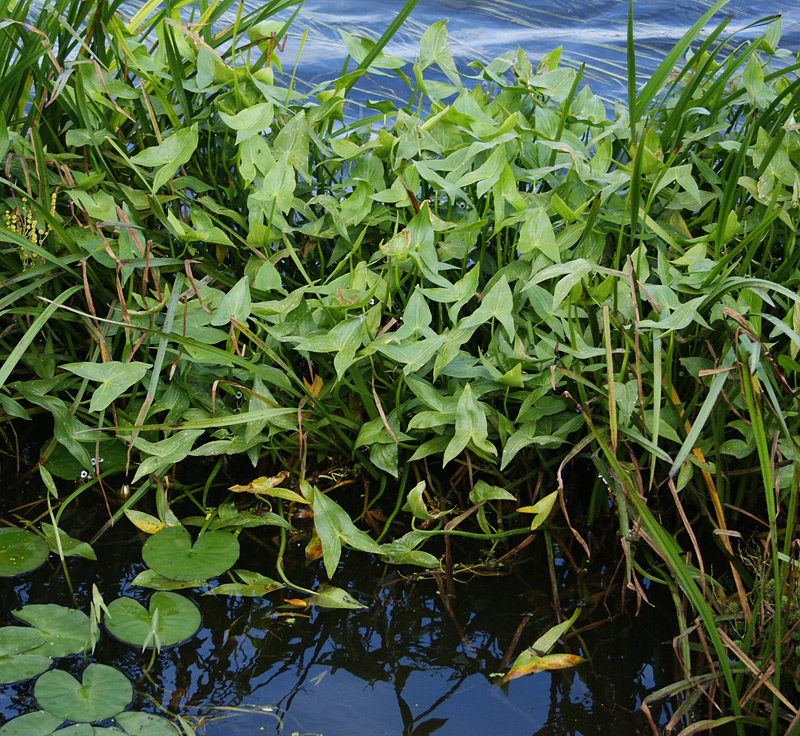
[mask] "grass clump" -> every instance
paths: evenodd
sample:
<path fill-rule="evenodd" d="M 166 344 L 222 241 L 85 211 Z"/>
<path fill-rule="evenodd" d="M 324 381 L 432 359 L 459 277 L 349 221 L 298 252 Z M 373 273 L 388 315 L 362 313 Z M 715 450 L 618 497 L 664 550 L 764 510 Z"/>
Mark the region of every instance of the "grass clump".
<path fill-rule="evenodd" d="M 652 584 L 670 589 L 684 634 L 675 641 L 685 679 L 659 696 L 689 692 L 675 712 L 676 725 L 707 695 L 709 727 L 731 721 L 788 733 L 797 725 L 798 620 L 796 514 L 799 478 L 797 389 L 800 318 L 796 232 L 800 194 L 797 58 L 779 50 L 780 18 L 768 19 L 759 38 L 739 43 L 722 24 L 704 38 L 698 34 L 722 0 L 702 17 L 642 88 L 637 90 L 631 34 L 628 106 L 607 107 L 553 51 L 533 66 L 521 49 L 460 74 L 450 56 L 444 23 L 434 24 L 421 39 L 419 58 L 408 64 L 383 52 L 392 28 L 377 42 L 349 37 L 355 70 L 301 95 L 282 66 L 280 43 L 290 24 L 270 19 L 292 3 L 274 3 L 215 32 L 224 5 L 199 6 L 190 23 L 171 7 L 126 21 L 113 4 L 68 3 L 41 10 L 28 31 L 26 3 L 4 8 L 1 148 L 7 213 L 1 251 L 0 407 L 14 424 L 37 413 L 52 416 L 53 431 L 40 462 L 60 477 L 84 477 L 74 496 L 127 470 L 136 489 L 126 508 L 154 487 L 162 522 L 168 513 L 166 488 L 186 493 L 205 515 L 219 514 L 211 492 L 228 456 L 244 456 L 254 468 L 250 493 L 285 520 L 289 506 L 310 508 L 325 569 L 333 575 L 343 544 L 398 562 L 438 567 L 439 561 L 421 548 L 432 535 L 446 538 L 444 572 L 451 574 L 450 536 L 476 536 L 499 550 L 532 530 L 523 510 L 556 493 L 532 525 L 550 541 L 553 524 L 570 530 L 583 557 L 593 554 L 584 526 L 614 509 L 626 586 L 644 600 Z M 399 75 L 409 87 L 408 105 L 371 101 L 372 115 L 352 122 L 343 112 L 348 92 L 365 71 Z M 600 475 L 589 488 L 565 488 L 562 471 L 579 456 L 589 458 Z M 173 468 L 200 458 L 209 465 L 205 483 L 180 482 Z M 354 516 L 351 490 L 360 475 L 368 491 Z M 578 504 L 582 523 L 569 524 L 568 508 Z"/>

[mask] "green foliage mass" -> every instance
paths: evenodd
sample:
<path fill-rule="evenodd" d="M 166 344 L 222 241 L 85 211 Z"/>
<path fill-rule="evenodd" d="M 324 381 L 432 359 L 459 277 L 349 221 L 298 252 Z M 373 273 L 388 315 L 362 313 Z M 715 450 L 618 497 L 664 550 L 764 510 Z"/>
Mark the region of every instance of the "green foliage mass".
<path fill-rule="evenodd" d="M 443 468 L 472 484 L 473 472 L 525 506 L 538 476 L 563 492 L 560 469 L 583 452 L 602 474 L 589 495 L 589 521 L 613 503 L 625 552 L 627 584 L 644 595 L 641 576 L 663 581 L 700 616 L 738 727 L 746 717 L 778 729 L 793 676 L 781 678 L 784 638 L 797 630 L 795 507 L 799 475 L 797 390 L 800 346 L 797 228 L 800 204 L 800 85 L 797 58 L 779 49 L 780 19 L 771 19 L 758 39 L 740 43 L 726 35 L 725 22 L 703 39 L 697 34 L 721 0 L 697 23 L 642 88 L 637 90 L 631 29 L 629 102 L 608 108 L 553 51 L 534 65 L 520 49 L 461 74 L 450 56 L 444 22 L 425 32 L 415 62 L 385 55 L 382 43 L 346 37 L 357 70 L 301 92 L 278 49 L 289 24 L 268 19 L 292 2 L 274 3 L 215 32 L 224 3 L 196 13 L 190 26 L 173 10 L 125 20 L 112 3 L 60 3 L 38 11 L 35 34 L 22 26 L 29 5 L 8 3 L 0 30 L 0 152 L 7 219 L 0 231 L 0 408 L 8 420 L 51 414 L 54 430 L 42 459 L 61 476 L 119 472 L 134 457 L 133 483 L 164 477 L 181 461 L 238 454 L 299 479 L 330 462 L 359 470 L 385 486 L 387 476 L 399 478 L 398 513 L 410 478 Z M 328 573 L 334 572 L 342 542 L 369 552 L 378 545 L 352 524 L 327 528 L 343 509 L 311 489 Z M 374 73 L 397 74 L 410 88 L 407 105 L 372 100 L 356 121 L 348 111 L 348 92 L 371 63 Z M 772 674 L 771 709 L 739 700 L 754 674 L 731 647 L 732 637 Z M 473 502 L 479 537 L 498 539 L 498 510 L 515 511 L 509 500 L 496 495 Z M 761 518 L 770 532 L 750 565 L 734 545 Z M 709 544 L 717 547 L 732 581 L 726 590 L 703 561 Z M 443 514 L 428 511 L 420 489 L 408 507 L 442 534 Z M 719 634 L 716 621 L 730 596 L 738 613 L 736 632 Z M 634 539 L 644 539 L 659 558 L 634 552 Z"/>

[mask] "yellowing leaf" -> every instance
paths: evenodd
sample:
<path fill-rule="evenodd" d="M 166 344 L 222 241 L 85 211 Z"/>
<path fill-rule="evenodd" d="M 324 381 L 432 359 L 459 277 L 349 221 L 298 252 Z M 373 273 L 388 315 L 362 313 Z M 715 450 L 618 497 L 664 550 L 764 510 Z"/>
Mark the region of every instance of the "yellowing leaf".
<path fill-rule="evenodd" d="M 127 508 L 124 512 L 127 518 L 140 530 L 148 534 L 153 534 L 164 527 L 164 523 L 157 518 L 149 514 Z"/>
<path fill-rule="evenodd" d="M 551 654 L 540 656 L 527 649 L 517 660 L 512 668 L 503 679 L 504 682 L 536 672 L 570 668 L 588 660 L 578 655 L 570 654 Z"/>
<path fill-rule="evenodd" d="M 230 487 L 229 490 L 235 493 L 251 493 L 257 495 L 267 495 L 286 499 L 294 502 L 307 503 L 305 499 L 294 491 L 277 487 L 286 480 L 289 475 L 289 471 L 281 471 L 275 476 L 262 476 L 253 480 L 249 483 L 245 485 L 235 485 Z"/>
<path fill-rule="evenodd" d="M 304 385 L 309 392 L 314 398 L 318 398 L 324 386 L 324 383 L 320 375 L 316 374 L 313 379 L 313 380 L 310 384 L 304 376 L 303 381 Z"/>
<path fill-rule="evenodd" d="M 541 499 L 531 506 L 521 507 L 517 509 L 518 512 L 535 514 L 534 518 L 531 524 L 531 530 L 537 529 L 549 516 L 556 501 L 559 493 L 555 491 Z"/>

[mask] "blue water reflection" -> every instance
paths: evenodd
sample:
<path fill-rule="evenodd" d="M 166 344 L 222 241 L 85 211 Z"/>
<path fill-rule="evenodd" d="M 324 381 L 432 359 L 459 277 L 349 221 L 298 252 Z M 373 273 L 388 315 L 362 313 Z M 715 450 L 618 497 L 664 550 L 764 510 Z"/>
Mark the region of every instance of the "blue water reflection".
<path fill-rule="evenodd" d="M 559 46 L 563 46 L 565 62 L 575 66 L 586 64 L 585 79 L 597 93 L 609 100 L 625 98 L 625 48 L 627 29 L 627 0 L 453 0 L 422 0 L 388 48 L 388 52 L 410 61 L 419 54 L 419 37 L 430 24 L 448 18 L 449 41 L 455 60 L 464 67 L 471 60 L 488 61 L 520 46 L 533 61 Z M 283 55 L 284 65 L 292 67 L 298 55 L 302 31 L 309 33 L 301 57 L 299 77 L 309 83 L 331 78 L 341 70 L 346 54 L 338 32 L 342 30 L 376 39 L 403 5 L 402 0 L 383 0 L 364 2 L 309 0 L 302 8 Z M 634 34 L 638 48 L 637 71 L 645 78 L 673 45 L 712 4 L 711 0 L 634 0 Z M 731 15 L 730 31 L 739 30 L 766 16 L 781 12 L 784 33 L 783 45 L 796 53 L 800 44 L 800 4 L 795 0 L 731 0 L 714 24 Z M 402 86 L 379 79 L 372 84 L 386 84 L 402 98 Z M 257 7 L 255 0 L 245 0 L 245 7 L 251 10 Z M 743 37 L 755 35 L 757 28 L 742 32 Z"/>

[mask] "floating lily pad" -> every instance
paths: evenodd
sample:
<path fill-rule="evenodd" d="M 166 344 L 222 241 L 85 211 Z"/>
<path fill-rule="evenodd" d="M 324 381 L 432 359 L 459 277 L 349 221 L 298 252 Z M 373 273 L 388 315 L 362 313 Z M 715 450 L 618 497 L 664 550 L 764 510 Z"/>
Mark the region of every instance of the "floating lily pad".
<path fill-rule="evenodd" d="M 30 604 L 12 613 L 15 617 L 33 626 L 41 641 L 40 646 L 26 653 L 31 654 L 39 654 L 51 657 L 62 657 L 81 652 L 85 649 L 90 631 L 89 617 L 80 611 L 55 604 Z"/>
<path fill-rule="evenodd" d="M 200 611 L 193 602 L 178 594 L 166 592 L 156 592 L 151 597 L 148 610 L 137 601 L 128 597 L 119 598 L 111 602 L 104 620 L 107 629 L 111 635 L 125 642 L 135 645 L 152 647 L 157 644 L 151 637 L 154 613 L 158 610 L 157 633 L 159 646 L 168 646 L 180 643 L 192 637 L 200 627 L 201 619 Z"/>
<path fill-rule="evenodd" d="M 38 568 L 45 562 L 50 553 L 47 542 L 32 532 L 15 528 L 2 528 L 0 532 L 0 576 L 4 577 L 20 575 Z"/>
<path fill-rule="evenodd" d="M 95 727 L 84 723 L 70 726 L 57 732 L 57 736 L 123 736 L 123 731 L 112 727 Z"/>
<path fill-rule="evenodd" d="M 0 728 L 0 736 L 48 736 L 56 730 L 62 723 L 63 719 L 44 711 L 38 711 L 19 716 L 9 721 Z"/>
<path fill-rule="evenodd" d="M 120 671 L 105 665 L 92 663 L 84 670 L 82 683 L 64 670 L 52 670 L 41 675 L 35 685 L 34 694 L 40 706 L 47 711 L 66 720 L 82 723 L 104 720 L 120 713 L 133 699 L 133 690 L 130 682 Z"/>
<path fill-rule="evenodd" d="M 164 591 L 179 590 L 205 586 L 207 582 L 206 580 L 185 581 L 166 578 L 150 569 L 146 569 L 137 575 L 132 582 L 133 585 Z"/>
<path fill-rule="evenodd" d="M 223 574 L 234 565 L 239 556 L 239 542 L 232 534 L 222 531 L 208 531 L 200 535 L 193 546 L 189 534 L 183 527 L 166 527 L 149 538 L 143 548 L 142 556 L 146 565 L 165 578 L 187 581 L 203 580 Z"/>
<path fill-rule="evenodd" d="M 119 714 L 116 718 L 117 723 L 124 729 L 125 733 L 131 736 L 176 736 L 177 732 L 176 728 L 167 720 L 159 716 L 146 713 L 127 711 Z"/>
<path fill-rule="evenodd" d="M 51 666 L 52 661 L 49 657 L 37 654 L 31 654 L 30 651 L 38 648 L 42 643 L 42 639 L 36 630 L 25 627 L 17 627 L 11 626 L 0 629 L 0 683 L 6 684 L 26 680 L 43 672 Z"/>
<path fill-rule="evenodd" d="M 241 569 L 237 569 L 233 571 L 240 579 L 242 583 L 228 583 L 219 585 L 209 592 L 209 594 L 220 595 L 238 595 L 248 597 L 259 597 L 284 587 L 284 584 L 255 572 Z"/>

